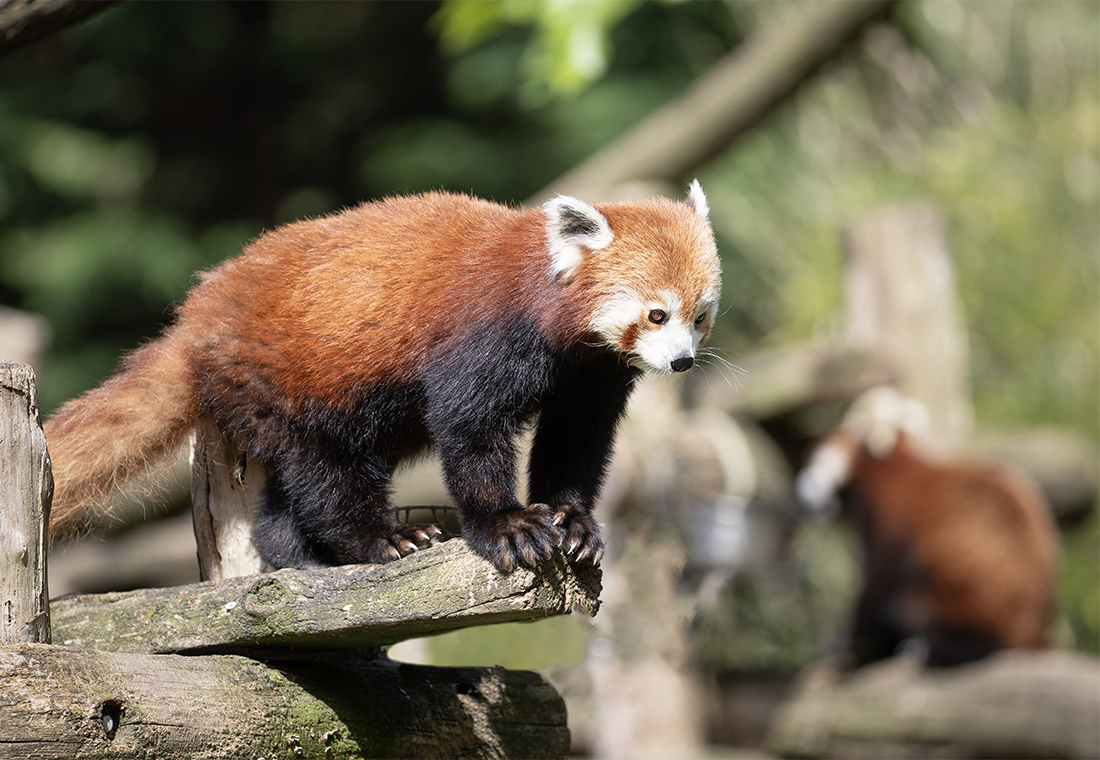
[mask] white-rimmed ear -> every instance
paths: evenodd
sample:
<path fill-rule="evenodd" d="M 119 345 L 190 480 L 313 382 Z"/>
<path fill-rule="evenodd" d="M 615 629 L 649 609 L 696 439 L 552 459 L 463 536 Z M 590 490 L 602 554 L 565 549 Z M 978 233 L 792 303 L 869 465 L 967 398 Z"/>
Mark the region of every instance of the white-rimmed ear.
<path fill-rule="evenodd" d="M 705 220 L 709 221 L 709 204 L 698 180 L 694 179 L 689 188 L 689 193 L 685 203 Z"/>
<path fill-rule="evenodd" d="M 594 250 L 602 249 L 611 243 L 613 235 L 606 218 L 591 205 L 570 196 L 558 196 L 542 205 L 547 220 L 546 226 L 552 273 L 559 277 L 569 277 L 583 261 L 583 248 Z"/>

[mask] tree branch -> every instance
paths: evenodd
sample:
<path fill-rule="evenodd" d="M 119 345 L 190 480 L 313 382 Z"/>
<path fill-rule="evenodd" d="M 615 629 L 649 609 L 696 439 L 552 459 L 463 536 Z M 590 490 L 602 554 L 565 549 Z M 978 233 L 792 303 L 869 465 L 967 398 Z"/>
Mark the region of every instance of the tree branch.
<path fill-rule="evenodd" d="M 686 178 L 745 131 L 756 125 L 870 22 L 889 13 L 894 0 L 832 0 L 813 4 L 797 3 L 787 13 L 765 25 L 698 80 L 684 95 L 654 113 L 639 125 L 545 188 L 532 202 L 538 203 L 559 193 L 594 199 L 608 198 L 618 186 L 634 181 L 676 183 Z"/>
<path fill-rule="evenodd" d="M 114 3 L 114 0 L 0 0 L 0 57 L 82 21 Z"/>

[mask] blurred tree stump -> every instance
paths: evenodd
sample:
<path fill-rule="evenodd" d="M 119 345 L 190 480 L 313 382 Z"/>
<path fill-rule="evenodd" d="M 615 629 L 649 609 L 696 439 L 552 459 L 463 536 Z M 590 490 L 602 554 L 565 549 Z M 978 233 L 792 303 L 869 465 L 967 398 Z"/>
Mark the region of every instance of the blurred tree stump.
<path fill-rule="evenodd" d="M 840 671 L 834 661 L 822 661 L 804 672 L 791 700 L 781 709 L 767 741 L 771 750 L 787 757 L 859 758 L 924 757 L 951 758 L 993 757 L 1002 758 L 1100 758 L 1100 660 L 1078 652 L 1040 651 L 1004 651 L 983 661 L 951 669 L 924 670 L 905 658 L 895 658 L 851 672 Z"/>
<path fill-rule="evenodd" d="M 973 426 L 973 412 L 970 398 L 967 331 L 959 298 L 942 215 L 929 204 L 919 203 L 884 208 L 852 224 L 845 235 L 849 258 L 847 267 L 848 341 L 854 347 L 872 350 L 896 371 L 900 392 L 925 404 L 931 415 L 931 433 L 940 443 L 955 444 L 969 437 Z"/>

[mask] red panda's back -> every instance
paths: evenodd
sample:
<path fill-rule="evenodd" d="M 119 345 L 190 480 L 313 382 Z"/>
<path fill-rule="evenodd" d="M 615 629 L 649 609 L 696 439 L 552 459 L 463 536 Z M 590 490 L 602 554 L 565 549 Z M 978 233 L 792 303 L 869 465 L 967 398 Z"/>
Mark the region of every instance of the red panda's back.
<path fill-rule="evenodd" d="M 282 388 L 282 395 L 336 400 L 354 377 L 370 383 L 383 377 L 397 380 L 410 378 L 432 349 L 468 324 L 489 320 L 530 293 L 539 265 L 541 229 L 532 214 L 463 195 L 432 193 L 363 204 L 335 215 L 290 224 L 260 236 L 239 256 L 207 274 L 182 307 L 180 316 L 200 340 L 219 342 L 219 355 L 243 367 L 265 368 Z"/>
<path fill-rule="evenodd" d="M 903 441 L 887 459 L 868 466 L 862 487 L 868 490 L 880 539 L 906 546 L 915 566 L 914 582 L 900 601 L 902 613 L 912 627 L 926 626 L 929 621 L 983 631 L 1002 647 L 1046 647 L 1054 604 L 1053 593 L 1057 558 L 1056 539 L 1049 513 L 1035 488 L 1013 473 L 982 464 L 928 462 L 915 455 Z"/>

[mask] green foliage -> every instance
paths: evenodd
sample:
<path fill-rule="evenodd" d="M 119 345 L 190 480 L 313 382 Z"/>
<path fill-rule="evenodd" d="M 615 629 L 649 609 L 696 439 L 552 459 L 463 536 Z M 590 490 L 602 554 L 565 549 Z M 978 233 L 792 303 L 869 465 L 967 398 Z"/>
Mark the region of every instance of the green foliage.
<path fill-rule="evenodd" d="M 533 39 L 525 46 L 522 59 L 523 83 L 522 99 L 531 106 L 545 104 L 552 96 L 576 94 L 606 73 L 609 66 L 609 31 L 638 5 L 640 0 L 511 0 L 507 2 L 485 2 L 481 0 L 453 0 L 443 5 L 433 21 L 439 30 L 441 46 L 450 55 L 461 54 L 492 37 L 496 37 L 508 26 L 535 27 Z"/>
<path fill-rule="evenodd" d="M 839 233 L 850 220 L 881 205 L 916 198 L 931 198 L 948 216 L 950 241 L 971 334 L 972 375 L 979 422 L 1000 424 L 1063 423 L 1100 435 L 1098 348 L 1100 344 L 1100 96 L 1100 6 L 1091 3 L 991 4 L 937 2 L 904 6 L 900 15 L 902 34 L 887 27 L 871 31 L 863 55 L 834 66 L 768 124 L 704 171 L 718 230 L 727 243 L 727 287 L 734 301 L 732 316 L 743 326 L 744 348 L 837 333 L 842 312 L 842 247 Z"/>

